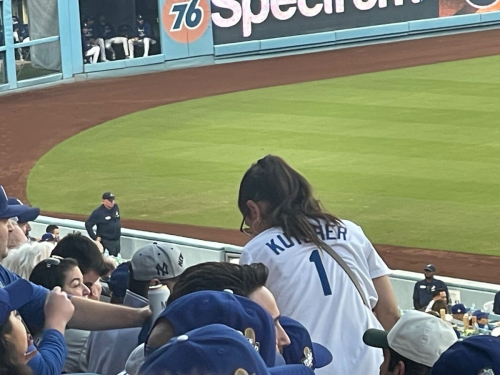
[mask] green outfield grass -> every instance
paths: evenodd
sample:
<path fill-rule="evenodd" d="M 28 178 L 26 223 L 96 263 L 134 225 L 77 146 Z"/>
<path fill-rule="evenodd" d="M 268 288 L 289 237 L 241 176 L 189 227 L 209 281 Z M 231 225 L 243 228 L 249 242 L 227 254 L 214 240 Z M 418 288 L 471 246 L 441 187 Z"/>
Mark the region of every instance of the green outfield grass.
<path fill-rule="evenodd" d="M 258 158 L 269 153 L 281 155 L 308 178 L 326 207 L 341 217 L 359 223 L 374 243 L 496 254 L 500 251 L 500 57 L 492 57 L 249 91 L 183 102 L 140 112 L 108 122 L 80 134 L 55 147 L 38 162 L 28 178 L 28 195 L 31 203 L 52 211 L 88 214 L 96 206 L 103 191 L 109 189 L 117 195 L 122 211 L 122 217 L 230 228 L 237 228 L 242 220 L 236 205 L 239 182 L 246 168 Z"/>

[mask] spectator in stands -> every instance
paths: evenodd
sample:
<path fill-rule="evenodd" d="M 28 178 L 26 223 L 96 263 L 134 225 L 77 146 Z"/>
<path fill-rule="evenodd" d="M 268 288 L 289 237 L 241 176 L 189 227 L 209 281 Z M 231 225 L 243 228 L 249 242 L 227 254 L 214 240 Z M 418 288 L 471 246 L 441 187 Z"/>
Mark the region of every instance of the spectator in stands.
<path fill-rule="evenodd" d="M 37 207 L 32 207 L 26 206 L 30 208 L 28 211 L 22 214 L 17 217 L 17 222 L 18 226 L 22 229 L 29 241 L 36 240 L 36 239 L 30 237 L 29 234 L 31 230 L 31 226 L 30 226 L 29 222 L 36 220 L 40 213 L 40 209 Z M 24 205 L 19 199 L 15 198 L 8 198 L 9 201 L 9 205 Z"/>
<path fill-rule="evenodd" d="M 172 337 L 185 334 L 191 330 L 203 327 L 212 324 L 224 324 L 245 334 L 253 340 L 253 344 L 259 348 L 259 353 L 268 367 L 273 367 L 276 362 L 276 338 L 273 319 L 268 312 L 256 303 L 246 298 L 234 294 L 229 291 L 200 291 L 183 296 L 168 305 L 155 322 L 152 330 L 146 342 L 146 355 L 149 355 L 169 341 Z"/>
<path fill-rule="evenodd" d="M 433 293 L 437 290 L 444 290 L 446 294 L 447 298 L 447 304 L 449 301 L 449 293 L 446 284 L 442 281 L 434 278 L 436 271 L 435 265 L 429 264 L 424 268 L 425 278 L 415 284 L 413 298 L 413 302 L 415 310 L 421 310 L 425 308 L 430 302 L 434 298 Z"/>
<path fill-rule="evenodd" d="M 135 30 L 135 35 L 128 41 L 129 47 L 130 58 L 134 58 L 134 46 L 142 46 L 144 50 L 143 58 L 149 56 L 150 45 L 157 43 L 153 38 L 152 30 L 150 24 L 144 20 L 143 15 L 137 15 L 137 20 Z"/>
<path fill-rule="evenodd" d="M 46 227 L 46 233 L 50 233 L 53 234 L 56 239 L 56 242 L 60 240 L 59 226 L 52 224 Z"/>
<path fill-rule="evenodd" d="M 254 374 L 264 375 L 269 374 L 283 374 L 296 375 L 315 374 L 311 369 L 303 365 L 281 366 L 268 369 L 252 344 L 239 332 L 225 325 L 213 324 L 190 331 L 181 336 L 174 338 L 166 345 L 159 349 L 149 357 L 140 372 L 141 375 L 163 375 L 167 373 L 176 374 L 233 374 L 237 375 Z"/>
<path fill-rule="evenodd" d="M 434 311 L 438 313 L 439 316 L 441 316 L 441 310 L 444 310 L 444 314 L 448 314 L 448 307 L 446 303 L 442 300 L 438 300 L 436 301 L 435 301 L 430 311 Z"/>
<path fill-rule="evenodd" d="M 106 56 L 106 49 L 111 53 L 111 60 L 116 60 L 116 54 L 113 48 L 113 44 L 122 44 L 126 58 L 129 56 L 128 47 L 128 38 L 121 36 L 117 35 L 113 27 L 110 23 L 106 22 L 106 18 L 104 15 L 100 15 L 99 18 L 99 25 L 98 23 L 100 37 L 104 40 L 104 44 L 101 48 L 101 56 Z"/>
<path fill-rule="evenodd" d="M 52 253 L 52 256 L 58 256 L 64 258 L 72 258 L 76 260 L 83 275 L 84 284 L 90 289 L 91 293 L 89 297 L 96 297 L 100 292 L 98 281 L 100 277 L 108 274 L 109 270 L 102 255 L 93 241 L 88 238 L 83 236 L 79 233 L 70 234 L 59 241 Z"/>
<path fill-rule="evenodd" d="M 365 347 L 359 339 L 367 328 L 391 328 L 400 316 L 388 276 L 391 272 L 374 248 L 359 226 L 348 221 L 343 221 L 325 211 L 312 193 L 312 189 L 307 180 L 278 156 L 268 155 L 250 167 L 241 181 L 238 202 L 239 209 L 243 217 L 241 230 L 254 236 L 243 248 L 240 264 L 263 263 L 269 268 L 269 278 L 266 285 L 275 297 L 282 314 L 300 321 L 309 331 L 313 340 L 326 346 L 334 356 L 333 362 L 327 367 L 317 370 L 318 374 L 374 375 L 383 360 L 381 350 Z M 343 331 L 346 316 L 357 323 L 349 326 L 349 335 Z M 245 223 L 249 229 L 242 229 Z"/>
<path fill-rule="evenodd" d="M 8 244 L 7 246 L 9 250 L 15 249 L 20 247 L 28 243 L 28 238 L 23 230 L 18 224 L 17 222 L 18 218 L 14 216 L 14 218 L 9 219 L 11 225 L 13 229 L 9 234 L 8 239 Z"/>
<path fill-rule="evenodd" d="M 71 302 L 75 308 L 75 313 L 70 322 L 71 328 L 98 330 L 122 328 L 140 326 L 152 315 L 148 308 L 138 309 L 133 309 L 125 307 L 91 301 L 82 298 L 72 297 Z M 45 309 L 48 290 L 35 284 L 31 284 L 33 288 L 30 301 L 19 310 L 24 321 L 36 331 L 42 331 L 46 321 Z M 28 211 L 29 207 L 18 205 L 12 206 L 8 204 L 8 199 L 2 186 L 0 186 L 0 260 L 5 258 L 8 254 L 7 243 L 9 234 L 13 229 L 9 219 Z M 34 370 L 35 374 L 51 374 L 54 363 L 45 361 L 40 355 L 36 354 L 27 364 Z M 12 284 L 21 278 L 0 265 L 0 284 L 4 287 Z"/>
<path fill-rule="evenodd" d="M 30 375 L 34 373 L 25 365 L 37 356 L 50 365 L 50 371 L 43 374 L 57 375 L 61 373 L 66 354 L 66 348 L 63 335 L 67 324 L 73 315 L 75 309 L 65 293 L 58 288 L 54 289 L 47 297 L 43 310 L 36 313 L 44 313 L 46 318 L 41 342 L 36 350 L 28 351 L 32 344 L 29 336 L 17 310 L 28 305 L 35 293 L 32 283 L 25 280 L 19 279 L 0 289 L 0 375 Z M 36 370 L 33 375 L 41 375 Z"/>
<path fill-rule="evenodd" d="M 472 316 L 475 316 L 477 320 L 477 324 L 478 328 L 483 329 L 491 330 L 495 327 L 489 325 L 489 313 L 481 310 L 477 310 L 472 313 Z"/>
<path fill-rule="evenodd" d="M 93 211 L 85 223 L 86 230 L 91 239 L 101 242 L 104 248 L 108 251 L 110 255 L 117 256 L 120 252 L 120 243 L 121 229 L 120 212 L 118 204 L 115 201 L 115 195 L 111 192 L 105 192 L 102 196 L 102 204 Z M 96 232 L 92 229 L 96 225 Z"/>
<path fill-rule="evenodd" d="M 3 266 L 24 279 L 28 280 L 32 271 L 38 263 L 47 258 L 49 258 L 54 248 L 54 244 L 48 243 L 34 243 L 30 244 L 26 244 L 16 249 L 10 250 L 8 256 L 2 262 Z"/>
<path fill-rule="evenodd" d="M 51 243 L 55 245 L 57 241 L 56 237 L 51 233 L 47 233 L 43 234 L 40 240 L 40 242 L 47 242 Z"/>
<path fill-rule="evenodd" d="M 128 285 L 123 304 L 130 307 L 143 307 L 149 305 L 148 293 L 150 286 L 165 285 L 172 290 L 176 282 L 185 269 L 184 257 L 177 245 L 152 243 L 137 250 L 133 256 L 128 269 Z M 106 375 L 115 375 L 124 369 L 128 357 L 136 347 L 141 329 L 130 329 L 112 330 L 92 333 L 89 339 L 88 360 L 90 372 Z M 122 345 L 109 345 L 110 342 L 120 342 Z"/>
<path fill-rule="evenodd" d="M 279 319 L 281 315 L 273 295 L 265 286 L 268 280 L 269 272 L 267 267 L 263 264 L 241 265 L 222 262 L 206 262 L 188 268 L 179 279 L 168 301 L 169 304 L 181 297 L 194 292 L 205 290 L 211 290 L 218 291 L 231 290 L 234 294 L 246 297 L 262 306 L 273 318 L 275 325 L 277 340 L 277 344 L 280 349 L 290 344 L 290 340 L 280 323 Z"/>
<path fill-rule="evenodd" d="M 82 297 L 86 298 L 90 293 L 90 291 L 83 282 L 83 276 L 76 260 L 69 258 L 48 258 L 39 263 L 33 270 L 30 276 L 29 280 L 50 290 L 56 287 L 60 287 L 62 291 L 70 295 Z M 84 330 L 70 329 L 66 331 L 65 337 L 68 350 L 68 356 L 63 370 L 70 373 L 78 373 L 87 372 L 88 366 L 86 359 L 87 341 L 90 331 Z"/>
<path fill-rule="evenodd" d="M 437 289 L 432 292 L 432 299 L 429 303 L 425 309 L 425 312 L 427 312 L 431 310 L 435 302 L 440 300 L 445 302 L 446 305 L 448 300 L 447 295 L 445 290 L 439 289 Z"/>
<path fill-rule="evenodd" d="M 467 338 L 462 341 L 458 341 L 442 354 L 440 358 L 435 363 L 431 373 L 433 375 L 491 375 L 500 374 L 500 338 L 484 335 L 480 335 Z"/>
<path fill-rule="evenodd" d="M 364 334 L 363 339 L 366 345 L 384 349 L 384 362 L 380 369 L 380 375 L 427 375 L 442 353 L 457 341 L 457 337 L 453 329 L 446 322 L 419 311 L 407 311 L 389 332 L 371 329 Z"/>
<path fill-rule="evenodd" d="M 463 322 L 464 315 L 471 309 L 467 309 L 464 304 L 459 303 L 452 306 L 451 311 L 453 318 L 453 319 Z"/>
<path fill-rule="evenodd" d="M 500 315 L 500 292 L 497 292 L 495 295 L 494 299 L 493 312 L 498 315 Z"/>
<path fill-rule="evenodd" d="M 95 42 L 95 41 L 90 38 L 91 33 L 89 31 L 89 27 L 87 23 L 82 23 L 82 48 L 84 61 L 89 63 L 94 64 L 98 62 L 100 52 L 100 48 Z"/>

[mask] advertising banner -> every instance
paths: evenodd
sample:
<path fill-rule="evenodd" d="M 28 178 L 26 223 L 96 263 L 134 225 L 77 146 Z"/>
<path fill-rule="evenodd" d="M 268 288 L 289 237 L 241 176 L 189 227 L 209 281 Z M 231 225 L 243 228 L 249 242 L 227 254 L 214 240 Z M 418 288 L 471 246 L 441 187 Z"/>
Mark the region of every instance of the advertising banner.
<path fill-rule="evenodd" d="M 309 34 L 363 27 L 426 19 L 500 10 L 500 0 L 211 0 L 211 17 L 213 29 L 213 36 L 215 45 Z"/>

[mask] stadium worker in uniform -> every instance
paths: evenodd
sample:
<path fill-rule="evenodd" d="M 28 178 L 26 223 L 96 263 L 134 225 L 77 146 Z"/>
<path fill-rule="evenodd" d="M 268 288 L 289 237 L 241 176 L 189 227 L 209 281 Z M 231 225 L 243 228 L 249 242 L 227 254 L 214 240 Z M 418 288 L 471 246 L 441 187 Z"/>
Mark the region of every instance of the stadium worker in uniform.
<path fill-rule="evenodd" d="M 278 156 L 268 155 L 250 167 L 241 181 L 238 200 L 238 206 L 243 218 L 241 229 L 254 236 L 242 250 L 240 264 L 264 263 L 269 269 L 269 277 L 266 285 L 276 298 L 281 313 L 302 323 L 310 333 L 312 340 L 328 348 L 333 355 L 333 363 L 315 371 L 319 375 L 378 375 L 383 359 L 382 350 L 365 346 L 362 340 L 364 332 L 370 328 L 390 330 L 399 318 L 398 308 L 388 276 L 391 271 L 385 264 L 359 226 L 346 220 L 341 220 L 324 210 L 317 199 L 313 198 L 312 189 L 307 180 Z M 346 316 L 353 323 L 346 324 Z M 248 230 L 243 230 L 244 223 L 248 226 Z"/>
<path fill-rule="evenodd" d="M 115 195 L 110 192 L 105 192 L 102 196 L 102 205 L 95 209 L 85 223 L 86 229 L 90 237 L 94 240 L 101 242 L 103 246 L 109 253 L 111 255 L 117 256 L 120 252 L 120 243 L 121 229 L 120 214 L 118 204 L 115 203 Z M 96 233 L 92 228 L 96 225 Z"/>
<path fill-rule="evenodd" d="M 415 310 L 421 310 L 427 307 L 433 298 L 433 293 L 439 290 L 443 290 L 446 292 L 447 300 L 446 302 L 449 303 L 449 294 L 448 289 L 446 285 L 443 281 L 435 279 L 434 276 L 436 272 L 435 265 L 429 264 L 424 268 L 425 279 L 419 281 L 415 284 L 413 298 L 413 302 Z"/>
<path fill-rule="evenodd" d="M 135 29 L 135 36 L 129 40 L 129 48 L 130 58 L 134 58 L 134 46 L 138 45 L 142 45 L 144 48 L 144 52 L 143 57 L 147 57 L 149 54 L 150 45 L 157 43 L 153 38 L 152 30 L 150 24 L 144 20 L 143 16 L 139 14 L 137 17 L 137 21 Z"/>

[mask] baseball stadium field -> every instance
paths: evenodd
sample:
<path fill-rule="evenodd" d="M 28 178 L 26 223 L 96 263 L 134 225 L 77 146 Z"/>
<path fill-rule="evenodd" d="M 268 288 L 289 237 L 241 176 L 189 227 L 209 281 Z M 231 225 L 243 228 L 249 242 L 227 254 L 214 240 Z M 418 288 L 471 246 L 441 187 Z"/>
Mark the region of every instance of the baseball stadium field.
<path fill-rule="evenodd" d="M 389 245 L 378 248 L 390 265 L 411 270 L 431 260 L 453 277 L 453 263 L 467 261 L 499 265 L 500 237 L 497 229 L 500 218 L 500 131 L 497 124 L 500 117 L 500 47 L 494 43 L 500 31 L 490 31 L 301 55 L 108 80 L 90 81 L 63 86 L 1 98 L 0 110 L 6 109 L 9 116 L 27 116 L 11 104 L 22 94 L 24 105 L 31 104 L 30 132 L 36 140 L 21 162 L 11 147 L 1 152 L 12 161 L 10 169 L 2 171 L 2 179 L 17 184 L 16 194 L 54 215 L 81 218 L 94 208 L 103 190 L 112 190 L 118 197 L 123 217 L 130 219 L 128 226 L 241 244 L 243 240 L 234 231 L 242 220 L 236 206 L 238 184 L 247 166 L 268 152 L 281 155 L 310 179 L 324 205 L 339 216 L 360 223 L 374 243 Z M 447 250 L 468 253 L 463 255 L 436 251 L 412 251 L 416 248 Z M 472 257 L 470 253 L 491 255 Z"/>

